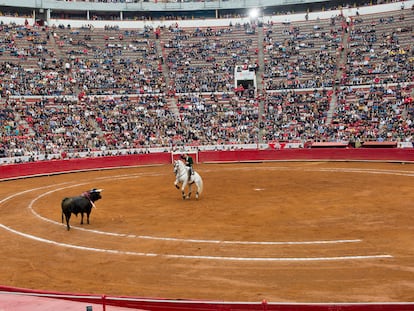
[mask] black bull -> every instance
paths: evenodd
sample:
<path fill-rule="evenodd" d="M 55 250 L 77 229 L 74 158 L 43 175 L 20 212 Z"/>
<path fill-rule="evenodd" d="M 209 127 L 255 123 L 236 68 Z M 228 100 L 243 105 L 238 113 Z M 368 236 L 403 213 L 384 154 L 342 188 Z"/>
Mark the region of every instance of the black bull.
<path fill-rule="evenodd" d="M 80 212 L 81 216 L 81 220 L 80 224 L 83 224 L 83 218 L 85 213 L 87 216 L 87 224 L 89 224 L 89 218 L 91 211 L 94 206 L 94 202 L 102 198 L 100 192 L 102 191 L 97 189 L 93 189 L 86 192 L 80 196 L 72 197 L 67 197 L 63 199 L 61 204 L 62 210 L 62 224 L 64 220 L 64 215 L 66 220 L 67 230 L 70 230 L 70 226 L 69 222 L 71 217 L 71 214 L 75 214 L 77 216 Z"/>

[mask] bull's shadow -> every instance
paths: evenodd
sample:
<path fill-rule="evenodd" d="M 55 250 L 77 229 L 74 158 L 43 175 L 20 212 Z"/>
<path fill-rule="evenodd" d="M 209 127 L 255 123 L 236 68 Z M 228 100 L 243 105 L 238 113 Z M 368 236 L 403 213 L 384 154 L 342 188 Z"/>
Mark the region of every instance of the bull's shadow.
<path fill-rule="evenodd" d="M 67 230 L 70 230 L 70 226 L 69 221 L 70 223 L 71 214 L 75 214 L 77 216 L 80 212 L 81 216 L 81 220 L 80 224 L 83 224 L 84 213 L 87 217 L 87 224 L 91 223 L 89 220 L 92 209 L 96 205 L 93 203 L 102 198 L 101 193 L 102 189 L 97 189 L 95 188 L 85 192 L 79 196 L 71 197 L 67 197 L 63 199 L 61 204 L 62 212 L 62 224 L 64 220 L 64 215 L 66 220 Z"/>

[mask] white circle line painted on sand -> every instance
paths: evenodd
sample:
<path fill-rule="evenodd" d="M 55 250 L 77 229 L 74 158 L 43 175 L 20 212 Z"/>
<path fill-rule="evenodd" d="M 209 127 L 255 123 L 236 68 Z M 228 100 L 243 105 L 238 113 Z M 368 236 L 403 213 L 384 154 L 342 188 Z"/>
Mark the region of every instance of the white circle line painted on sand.
<path fill-rule="evenodd" d="M 12 229 L 9 227 L 2 224 L 0 224 L 0 227 L 8 231 L 23 237 L 36 241 L 63 247 L 76 249 L 81 250 L 86 250 L 90 251 L 101 252 L 117 254 L 133 254 L 143 256 L 157 256 L 157 254 L 148 253 L 130 252 L 116 250 L 104 249 L 95 248 L 82 246 L 78 246 L 70 244 L 57 242 L 52 240 L 46 239 L 28 234 Z"/>
<path fill-rule="evenodd" d="M 395 175 L 402 176 L 414 177 L 414 171 L 398 170 L 372 169 L 366 168 L 368 169 L 360 168 L 326 168 L 304 167 L 295 167 L 279 166 L 277 167 L 255 167 L 254 170 L 263 170 L 267 171 L 271 170 L 278 171 L 283 171 L 287 170 L 292 171 L 297 171 L 320 172 L 335 172 L 350 173 L 373 174 Z M 253 167 L 245 167 L 235 168 L 223 168 L 219 170 L 223 171 L 225 170 L 230 171 L 234 170 L 243 171 L 251 171 Z"/>
<path fill-rule="evenodd" d="M 36 188 L 29 189 L 16 193 L 15 193 L 0 200 L 0 204 L 2 204 L 7 201 L 15 197 L 31 192 L 44 189 L 51 188 L 55 186 L 59 186 L 61 185 L 68 184 L 71 182 L 67 182 L 63 183 L 54 185 L 49 185 Z"/>
<path fill-rule="evenodd" d="M 363 169 L 351 169 L 331 168 L 322 168 L 317 170 L 313 169 L 309 169 L 309 171 L 326 172 L 333 172 L 338 173 L 336 172 L 349 173 L 354 173 L 373 174 L 392 175 L 414 177 L 414 172 L 408 171 L 401 171 L 383 170 Z"/>
<path fill-rule="evenodd" d="M 104 235 L 151 240 L 166 241 L 176 242 L 197 243 L 224 244 L 254 245 L 301 245 L 324 244 L 354 243 L 361 242 L 361 239 L 351 239 L 329 240 L 303 241 L 236 241 L 216 240 L 194 239 L 189 239 L 165 237 L 146 236 L 142 235 L 122 234 L 111 232 L 102 231 L 77 227 L 72 225 L 71 227 L 80 230 Z M 39 199 L 44 196 L 48 195 L 54 192 L 63 190 L 67 188 L 72 188 L 79 185 L 71 185 L 69 186 L 55 189 L 41 194 L 35 198 L 30 202 L 28 207 L 31 212 L 37 217 L 47 222 L 48 222 L 60 225 L 65 225 L 47 218 L 42 216 L 35 212 L 33 208 L 33 204 Z M 124 175 L 122 178 L 123 179 L 127 178 Z M 114 178 L 108 178 L 109 179 L 114 180 Z M 134 176 L 133 178 L 138 176 Z"/>
<path fill-rule="evenodd" d="M 323 244 L 327 244 L 348 243 L 357 243 L 363 241 L 359 239 L 350 239 L 334 240 L 330 240 L 298 241 L 237 241 L 215 240 L 189 239 L 169 238 L 162 237 L 144 236 L 138 235 L 136 236 L 131 236 L 136 238 L 145 239 L 156 240 L 171 241 L 184 242 L 201 243 L 224 244 L 229 244 L 252 245 L 300 245 Z"/>
<path fill-rule="evenodd" d="M 392 258 L 393 256 L 388 254 L 376 255 L 354 256 L 317 257 L 295 258 L 250 258 L 210 256 L 167 255 L 162 255 L 150 253 L 130 252 L 115 250 L 109 250 L 78 246 L 48 240 L 20 232 L 10 228 L 0 223 L 1 227 L 16 234 L 40 241 L 66 247 L 103 252 L 121 254 L 127 254 L 145 256 L 161 256 L 173 258 L 211 259 L 222 260 L 270 261 L 308 261 L 335 260 L 358 259 L 383 258 Z M 283 244 L 312 244 L 341 243 L 360 242 L 360 239 L 350 240 L 320 241 L 288 242 L 258 242 L 236 241 L 224 241 L 206 240 L 182 239 L 129 235 L 121 235 L 121 236 L 151 239 L 157 239 L 169 241 L 196 241 L 204 243 L 221 243 L 226 244 L 235 243 L 249 244 L 253 243 L 266 244 L 270 243 Z M 360 173 L 385 174 L 409 176 L 414 176 L 413 172 L 401 171 L 390 171 L 355 169 L 316 169 L 312 168 L 311 171 L 324 171 Z M 52 187 L 53 185 L 23 191 L 12 195 L 0 201 L 2 203 L 14 197 L 28 192 Z M 34 214 L 43 219 L 54 223 L 58 223 L 38 215 L 31 207 L 34 201 L 47 194 L 44 193 L 31 202 L 30 208 Z M 116 235 L 119 234 L 78 228 L 80 230 L 89 231 L 101 234 Z M 138 176 L 130 175 L 117 175 L 119 179 L 134 178 Z M 97 178 L 94 180 L 103 179 L 113 179 L 115 176 Z M 83 184 L 77 184 L 71 186 L 60 188 L 63 189 L 78 186 Z M 48 194 L 59 190 L 55 189 L 46 193 Z M 287 167 L 275 169 L 293 169 Z M 153 174 L 146 174 L 152 177 Z"/>
<path fill-rule="evenodd" d="M 106 249 L 88 247 L 72 245 L 73 244 L 62 243 L 46 239 L 23 233 L 10 228 L 0 223 L 0 227 L 8 231 L 26 238 L 53 245 L 63 247 L 89 251 L 108 253 L 122 255 L 130 255 L 150 257 L 160 257 L 182 259 L 193 259 L 216 260 L 239 261 L 334 261 L 347 260 L 368 259 L 391 258 L 394 256 L 386 254 L 370 255 L 346 256 L 320 257 L 244 257 L 234 257 L 212 256 L 179 255 L 173 254 L 162 254 L 138 252 L 125 251 Z"/>

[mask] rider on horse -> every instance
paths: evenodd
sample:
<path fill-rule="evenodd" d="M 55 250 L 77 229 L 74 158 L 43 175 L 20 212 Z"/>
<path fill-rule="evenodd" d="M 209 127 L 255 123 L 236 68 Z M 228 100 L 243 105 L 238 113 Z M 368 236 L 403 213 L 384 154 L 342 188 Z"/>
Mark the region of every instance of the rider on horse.
<path fill-rule="evenodd" d="M 194 173 L 193 166 L 193 158 L 187 153 L 186 153 L 180 157 L 185 161 L 186 166 L 190 167 L 189 168 L 188 173 L 188 181 L 189 183 L 191 179 L 191 175 L 195 174 Z"/>

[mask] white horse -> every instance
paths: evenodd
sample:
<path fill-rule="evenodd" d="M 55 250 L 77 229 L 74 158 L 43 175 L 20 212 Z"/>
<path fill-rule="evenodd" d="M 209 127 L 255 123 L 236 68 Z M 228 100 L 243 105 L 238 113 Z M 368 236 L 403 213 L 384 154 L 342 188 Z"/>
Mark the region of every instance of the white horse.
<path fill-rule="evenodd" d="M 174 173 L 176 177 L 174 184 L 177 189 L 180 189 L 180 183 L 181 185 L 182 198 L 185 199 L 187 198 L 190 199 L 192 191 L 192 184 L 196 184 L 197 187 L 196 198 L 197 200 L 202 192 L 203 188 L 203 181 L 200 175 L 195 171 L 193 173 L 188 180 L 189 170 L 190 168 L 184 164 L 184 162 L 180 160 L 174 160 Z M 189 189 L 188 196 L 185 195 L 185 188 L 188 184 Z"/>

